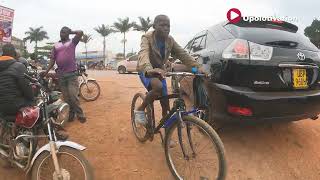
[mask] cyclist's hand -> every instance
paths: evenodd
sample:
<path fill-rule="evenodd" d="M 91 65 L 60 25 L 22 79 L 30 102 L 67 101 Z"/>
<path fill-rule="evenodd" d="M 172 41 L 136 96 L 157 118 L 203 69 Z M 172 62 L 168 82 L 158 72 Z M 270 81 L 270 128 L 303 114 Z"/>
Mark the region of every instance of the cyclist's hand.
<path fill-rule="evenodd" d="M 156 69 L 148 70 L 147 73 L 148 76 L 153 76 L 158 77 L 162 79 L 166 78 L 165 77 L 165 71 L 159 68 L 154 68 Z"/>
<path fill-rule="evenodd" d="M 202 66 L 198 68 L 198 73 L 201 74 L 206 74 L 207 75 L 208 74 L 204 69 Z"/>

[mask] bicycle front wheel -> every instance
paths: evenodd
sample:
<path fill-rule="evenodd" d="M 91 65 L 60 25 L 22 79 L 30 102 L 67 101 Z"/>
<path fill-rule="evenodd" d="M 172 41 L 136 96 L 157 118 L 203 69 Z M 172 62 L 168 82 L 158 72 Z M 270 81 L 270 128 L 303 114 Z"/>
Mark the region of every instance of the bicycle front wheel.
<path fill-rule="evenodd" d="M 57 153 L 57 156 L 61 170 L 62 179 L 65 180 L 75 179 L 78 180 L 94 180 L 94 176 L 93 171 L 91 166 L 87 160 L 80 151 L 69 147 L 61 147 Z M 33 166 L 31 174 L 31 180 L 58 179 L 57 174 L 55 171 L 55 166 L 54 166 L 51 154 L 48 152 L 42 152 L 36 160 Z"/>
<path fill-rule="evenodd" d="M 171 172 L 176 179 L 193 180 L 197 180 L 201 179 L 206 180 L 223 180 L 226 176 L 226 164 L 224 147 L 222 142 L 218 135 L 211 126 L 204 121 L 194 116 L 186 116 L 182 117 L 184 124 L 177 122 L 168 129 L 165 139 L 165 154 L 168 166 Z"/>

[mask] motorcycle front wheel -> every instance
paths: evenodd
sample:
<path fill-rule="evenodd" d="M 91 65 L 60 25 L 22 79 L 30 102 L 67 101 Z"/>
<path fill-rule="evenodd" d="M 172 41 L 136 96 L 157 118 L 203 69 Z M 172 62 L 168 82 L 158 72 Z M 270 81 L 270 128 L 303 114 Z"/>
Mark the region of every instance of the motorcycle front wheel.
<path fill-rule="evenodd" d="M 94 178 L 92 167 L 80 151 L 69 147 L 61 147 L 57 153 L 58 160 L 61 171 L 62 179 L 65 180 L 75 179 L 78 180 L 93 180 Z M 52 156 L 48 151 L 41 153 L 34 163 L 32 170 L 31 179 L 34 180 L 52 179 L 54 180 L 58 179 L 57 173 L 55 172 L 55 168 L 53 163 Z"/>
<path fill-rule="evenodd" d="M 80 85 L 80 97 L 87 101 L 95 101 L 100 95 L 100 88 L 99 84 L 95 81 L 91 80 L 88 80 L 86 84 L 85 82 Z"/>

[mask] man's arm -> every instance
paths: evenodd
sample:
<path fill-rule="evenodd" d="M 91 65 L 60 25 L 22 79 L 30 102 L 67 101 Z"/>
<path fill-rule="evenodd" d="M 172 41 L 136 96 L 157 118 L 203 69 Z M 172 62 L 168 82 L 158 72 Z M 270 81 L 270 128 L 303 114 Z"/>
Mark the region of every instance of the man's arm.
<path fill-rule="evenodd" d="M 70 30 L 71 31 L 70 34 L 75 34 L 74 39 L 73 37 L 72 42 L 76 45 L 79 43 L 83 35 L 83 31 L 82 30 L 78 30 L 74 31 Z"/>
<path fill-rule="evenodd" d="M 201 65 L 191 56 L 173 39 L 173 45 L 171 53 L 173 57 L 173 58 L 178 59 L 191 70 L 192 67 L 196 67 L 200 68 Z"/>
<path fill-rule="evenodd" d="M 141 42 L 140 46 L 141 48 L 138 54 L 138 61 L 137 68 L 139 72 L 143 72 L 145 74 L 148 70 L 152 70 L 153 68 L 150 62 L 149 56 L 150 52 L 149 42 L 148 41 L 147 37 L 142 36 Z"/>
<path fill-rule="evenodd" d="M 23 95 L 27 100 L 32 101 L 34 97 L 31 85 L 30 86 L 30 81 L 28 80 L 24 77 L 24 73 L 27 73 L 27 69 L 26 68 L 23 64 L 19 64 L 16 69 L 18 75 L 17 80 L 18 85 L 23 94 Z"/>

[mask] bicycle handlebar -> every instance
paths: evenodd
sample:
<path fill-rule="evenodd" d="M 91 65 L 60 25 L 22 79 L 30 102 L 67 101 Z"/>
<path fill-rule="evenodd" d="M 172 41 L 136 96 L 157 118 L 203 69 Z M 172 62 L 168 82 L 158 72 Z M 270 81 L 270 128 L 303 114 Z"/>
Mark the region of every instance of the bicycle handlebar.
<path fill-rule="evenodd" d="M 211 75 L 212 74 L 206 75 L 208 74 L 196 74 L 188 72 L 168 72 L 164 75 L 167 77 L 176 76 L 195 76 L 206 77 L 210 77 Z"/>

